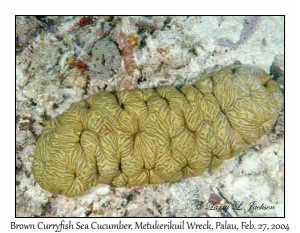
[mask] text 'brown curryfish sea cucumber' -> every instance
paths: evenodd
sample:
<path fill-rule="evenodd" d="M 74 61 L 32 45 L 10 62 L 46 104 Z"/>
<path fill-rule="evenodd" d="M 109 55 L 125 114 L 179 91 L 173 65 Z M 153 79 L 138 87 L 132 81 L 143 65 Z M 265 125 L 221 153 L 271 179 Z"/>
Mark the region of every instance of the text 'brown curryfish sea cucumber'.
<path fill-rule="evenodd" d="M 126 90 L 115 93 L 104 91 L 74 104 L 65 112 L 47 123 L 37 143 L 33 164 L 33 173 L 36 180 L 42 188 L 50 192 L 63 194 L 67 196 L 76 196 L 85 193 L 89 188 L 98 183 L 111 184 L 118 186 L 132 186 L 148 184 L 174 182 L 185 177 L 198 176 L 208 168 L 215 168 L 225 160 L 238 155 L 247 149 L 271 129 L 282 107 L 282 95 L 278 86 L 268 74 L 257 68 L 243 65 L 233 65 L 222 69 L 212 74 L 203 77 L 193 85 L 185 85 L 179 88 L 174 86 L 163 86 L 155 89 L 133 90 Z"/>

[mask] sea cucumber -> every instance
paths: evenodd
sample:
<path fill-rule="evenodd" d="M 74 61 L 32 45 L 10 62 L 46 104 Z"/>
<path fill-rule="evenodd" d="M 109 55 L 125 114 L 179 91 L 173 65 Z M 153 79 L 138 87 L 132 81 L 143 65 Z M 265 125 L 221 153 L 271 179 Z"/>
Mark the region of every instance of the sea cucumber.
<path fill-rule="evenodd" d="M 200 78 L 194 85 L 185 85 L 181 87 L 169 86 L 163 86 L 155 89 L 131 90 L 124 90 L 116 93 L 104 91 L 73 104 L 66 112 L 50 120 L 45 127 L 37 142 L 33 164 L 33 172 L 35 179 L 41 187 L 50 192 L 62 194 L 69 196 L 77 196 L 84 193 L 91 187 L 98 183 L 112 184 L 116 186 L 133 186 L 157 183 L 175 182 L 184 177 L 198 176 L 208 168 L 215 168 L 225 160 L 238 155 L 245 151 L 261 137 L 270 131 L 282 107 L 282 94 L 276 82 L 265 72 L 247 65 L 236 64 Z"/>

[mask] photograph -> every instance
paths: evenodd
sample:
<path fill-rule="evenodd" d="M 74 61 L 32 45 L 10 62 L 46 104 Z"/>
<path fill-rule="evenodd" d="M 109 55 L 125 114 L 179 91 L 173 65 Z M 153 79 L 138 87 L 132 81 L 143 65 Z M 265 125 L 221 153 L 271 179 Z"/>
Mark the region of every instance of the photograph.
<path fill-rule="evenodd" d="M 216 218 L 285 218 L 285 15 L 40 15 L 15 15 L 15 218 L 102 218 L 175 218 Z M 99 220 L 89 225 L 90 229 L 102 229 L 105 220 Z M 142 220 L 135 223 L 136 229 L 144 229 Z M 237 229 L 226 223 L 218 229 Z M 67 225 L 67 220 L 57 219 L 58 223 Z M 279 225 L 286 231 L 288 225 Z"/>

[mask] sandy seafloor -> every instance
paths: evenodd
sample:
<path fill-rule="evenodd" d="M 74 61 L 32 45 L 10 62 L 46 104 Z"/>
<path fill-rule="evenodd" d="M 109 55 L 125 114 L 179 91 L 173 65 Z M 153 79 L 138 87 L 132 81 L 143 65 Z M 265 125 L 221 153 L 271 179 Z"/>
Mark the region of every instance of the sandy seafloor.
<path fill-rule="evenodd" d="M 103 90 L 116 90 L 153 87 L 161 85 L 191 83 L 200 78 L 201 74 L 238 61 L 244 64 L 259 66 L 267 72 L 271 72 L 284 90 L 284 18 L 273 16 L 251 17 L 216 16 L 178 17 L 167 16 L 127 17 L 109 17 L 101 16 L 84 18 L 80 17 L 26 17 L 16 18 L 16 181 L 16 216 L 74 216 L 78 217 L 93 216 L 165 216 L 170 217 L 189 216 L 210 217 L 233 216 L 284 216 L 284 124 L 283 112 L 270 134 L 261 139 L 249 152 L 226 162 L 222 167 L 214 171 L 208 171 L 198 177 L 184 179 L 174 184 L 152 185 L 129 188 L 117 188 L 107 185 L 97 185 L 81 197 L 71 198 L 60 195 L 54 195 L 44 190 L 35 182 L 31 168 L 35 143 L 43 128 L 45 121 L 64 112 L 72 103 Z M 249 206 L 252 202 L 261 207 L 248 212 Z M 235 203 L 243 202 L 243 208 L 236 210 Z M 77 64 L 80 60 L 86 67 Z"/>

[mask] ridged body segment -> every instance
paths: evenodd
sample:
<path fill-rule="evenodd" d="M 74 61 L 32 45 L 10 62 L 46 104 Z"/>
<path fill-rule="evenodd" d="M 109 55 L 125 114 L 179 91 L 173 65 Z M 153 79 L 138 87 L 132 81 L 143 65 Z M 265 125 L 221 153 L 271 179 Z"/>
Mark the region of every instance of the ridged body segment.
<path fill-rule="evenodd" d="M 36 181 L 45 189 L 53 193 L 61 193 L 68 196 L 76 196 L 82 194 L 97 183 L 111 183 L 117 186 L 132 186 L 145 184 L 174 182 L 184 177 L 198 176 L 208 168 L 215 168 L 225 160 L 238 155 L 270 130 L 275 121 L 282 106 L 282 97 L 278 85 L 265 72 L 249 66 L 235 65 L 226 67 L 215 73 L 203 77 L 193 85 L 188 85 L 178 88 L 171 86 L 163 86 L 155 89 L 133 90 L 126 90 L 115 93 L 104 91 L 74 104 L 63 114 L 49 121 L 45 127 L 37 143 L 33 165 L 33 171 Z"/>

